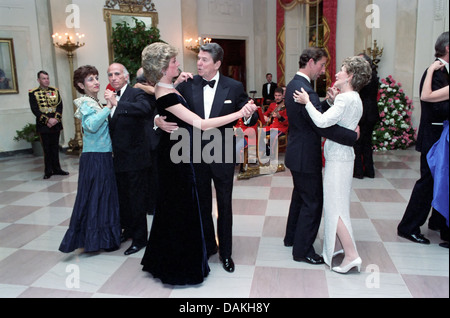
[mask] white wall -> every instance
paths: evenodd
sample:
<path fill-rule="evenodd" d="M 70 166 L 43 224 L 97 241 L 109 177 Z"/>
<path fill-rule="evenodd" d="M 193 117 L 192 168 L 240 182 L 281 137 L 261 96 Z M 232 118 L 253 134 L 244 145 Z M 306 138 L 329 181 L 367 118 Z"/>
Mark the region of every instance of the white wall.
<path fill-rule="evenodd" d="M 12 38 L 14 42 L 15 56 L 18 82 L 19 94 L 14 94 L 0 95 L 0 123 L 2 138 L 0 138 L 0 152 L 31 148 L 30 144 L 24 141 L 18 142 L 12 141 L 16 130 L 20 130 L 26 123 L 34 123 L 35 119 L 30 110 L 28 99 L 28 90 L 38 86 L 36 79 L 36 75 L 39 70 L 43 68 L 43 59 L 41 53 L 36 7 L 34 1 L 26 0 L 0 0 L 0 37 L 5 38 Z"/>
<path fill-rule="evenodd" d="M 0 140 L 0 152 L 31 148 L 26 142 L 17 143 L 13 141 L 14 131 L 35 120 L 28 105 L 28 90 L 37 86 L 36 77 L 37 71 L 44 69 L 48 71 L 53 85 L 59 87 L 63 93 L 65 109 L 63 118 L 65 129 L 61 141 L 65 147 L 74 134 L 73 113 L 70 78 L 67 59 L 63 51 L 52 47 L 50 35 L 64 28 L 67 15 L 65 11 L 67 4 L 77 4 L 81 10 L 81 19 L 80 32 L 86 34 L 86 46 L 77 51 L 74 62 L 75 67 L 86 64 L 93 64 L 99 69 L 102 88 L 107 86 L 106 70 L 109 64 L 106 41 L 106 27 L 103 17 L 104 0 L 0 0 L 0 37 L 14 38 L 19 86 L 19 94 L 9 95 L 0 95 L 0 124 L 2 136 Z M 270 72 L 276 74 L 277 63 L 276 56 L 276 0 L 197 0 L 198 35 L 220 38 L 243 39 L 247 41 L 248 89 L 260 91 L 264 80 L 259 74 Z M 397 70 L 399 75 L 412 77 L 411 91 L 406 93 L 414 99 L 415 110 L 413 121 L 416 127 L 420 116 L 418 84 L 425 69 L 433 60 L 433 47 L 437 36 L 448 29 L 448 0 L 411 0 L 412 4 L 417 5 L 417 30 L 407 30 L 411 32 L 417 32 L 415 47 L 409 58 L 414 59 L 411 73 L 398 67 L 396 48 L 402 45 L 404 40 L 401 21 L 406 15 L 402 9 L 410 0 L 364 0 L 368 3 L 378 4 L 381 9 L 381 29 L 372 31 L 372 35 L 385 49 L 380 68 L 380 75 L 384 77 L 391 74 Z M 365 39 L 355 39 L 356 29 L 360 30 L 361 11 L 355 19 L 357 8 L 362 0 L 338 0 L 337 51 L 336 63 L 338 68 L 345 57 L 358 53 L 362 49 L 356 44 Z M 181 0 L 153 0 L 159 15 L 159 23 L 162 39 L 178 48 L 181 53 L 184 45 Z M 261 30 L 267 30 L 267 47 L 263 54 L 255 49 L 261 45 Z M 260 22 L 256 28 L 253 21 L 260 21 L 265 18 L 266 28 Z M 184 61 L 180 53 L 180 60 L 182 68 Z M 266 9 L 256 7 L 262 4 Z"/>

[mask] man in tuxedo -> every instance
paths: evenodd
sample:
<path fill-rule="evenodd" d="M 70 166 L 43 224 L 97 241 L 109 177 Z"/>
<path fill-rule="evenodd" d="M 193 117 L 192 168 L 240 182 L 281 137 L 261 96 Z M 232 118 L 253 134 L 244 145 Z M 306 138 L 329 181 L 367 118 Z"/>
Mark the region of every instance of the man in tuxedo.
<path fill-rule="evenodd" d="M 427 102 L 421 101 L 421 118 L 416 146 L 416 150 L 421 153 L 421 161 L 420 168 L 421 176 L 414 186 L 410 199 L 402 219 L 397 228 L 399 236 L 420 244 L 430 244 L 430 241 L 421 234 L 420 227 L 425 224 L 431 209 L 431 205 L 433 198 L 433 188 L 434 184 L 432 175 L 426 157 L 430 149 L 440 139 L 443 129 L 443 121 L 448 120 L 449 112 L 449 100 L 441 102 Z M 438 39 L 435 45 L 435 57 L 444 63 L 445 67 L 441 70 L 435 71 L 433 75 L 432 84 L 432 90 L 434 91 L 449 85 L 449 32 L 444 32 Z M 448 242 L 448 229 L 446 226 L 445 218 L 433 209 L 433 213 L 429 221 L 429 228 L 441 231 L 441 239 Z M 425 71 L 420 84 L 420 93 L 422 93 L 423 84 L 428 71 Z"/>
<path fill-rule="evenodd" d="M 154 129 L 154 119 L 158 112 L 156 105 L 155 88 L 152 84 L 147 81 L 144 74 L 143 68 L 140 68 L 136 74 L 136 81 L 135 88 L 139 88 L 145 91 L 151 107 L 152 109 L 152 113 L 146 126 L 147 138 L 149 139 L 150 145 L 151 166 L 148 170 L 149 174 L 148 180 L 147 201 L 149 205 L 147 214 L 153 215 L 156 211 L 158 194 L 158 179 L 157 154 L 160 137 L 160 129 Z"/>
<path fill-rule="evenodd" d="M 205 162 L 203 156 L 200 163 L 194 163 L 205 241 L 208 257 L 218 252 L 224 268 L 228 272 L 233 272 L 235 268 L 234 262 L 231 257 L 232 251 L 232 196 L 235 165 L 234 161 L 235 155 L 235 141 L 230 145 L 226 143 L 225 133 L 227 129 L 232 130 L 235 122 L 219 128 L 221 135 L 221 140 L 202 140 L 202 150 L 208 143 L 219 142 L 222 146 L 222 158 L 221 162 L 214 161 L 210 163 Z M 223 116 L 238 111 L 248 103 L 248 96 L 244 89 L 243 84 L 228 77 L 223 76 L 219 71 L 223 61 L 224 52 L 221 46 L 216 43 L 210 43 L 202 46 L 198 55 L 198 75 L 178 85 L 177 89 L 184 97 L 192 111 L 204 119 Z M 218 216 L 217 223 L 219 248 L 216 242 L 214 225 L 212 217 L 212 180 L 214 184 L 217 198 Z M 258 117 L 255 112 L 252 117 L 245 119 L 246 124 L 250 126 L 256 124 Z M 156 123 L 160 128 L 166 124 L 159 118 Z M 231 161 L 227 153 L 233 150 L 233 157 Z M 215 154 L 211 154 L 213 159 Z"/>
<path fill-rule="evenodd" d="M 277 83 L 272 82 L 272 76 L 271 72 L 266 74 L 266 78 L 267 82 L 263 85 L 262 94 L 263 92 L 263 101 L 264 105 L 267 105 L 273 102 L 275 98 L 274 97 L 275 90 L 277 87 Z"/>
<path fill-rule="evenodd" d="M 358 137 L 358 133 L 336 125 L 328 128 L 320 129 L 315 126 L 304 106 L 296 103 L 293 98 L 294 91 L 303 89 L 309 94 L 311 102 L 319 111 L 323 112 L 330 108 L 329 101 L 320 102 L 319 96 L 314 90 L 311 83 L 324 73 L 328 55 L 324 49 L 316 48 L 307 48 L 300 57 L 300 69 L 288 85 L 286 90 L 285 101 L 289 123 L 288 147 L 286 151 L 285 164 L 291 171 L 294 185 L 284 241 L 285 246 L 293 246 L 293 260 L 315 264 L 324 264 L 323 258 L 315 253 L 313 245 L 317 235 L 321 220 L 323 204 L 322 165 L 321 142 L 321 136 L 327 138 L 344 145 L 353 146 Z"/>
<path fill-rule="evenodd" d="M 128 71 L 122 64 L 114 63 L 108 67 L 108 77 L 110 84 L 115 91 L 106 90 L 105 99 L 110 101 L 113 106 L 109 125 L 114 155 L 113 159 L 119 195 L 120 214 L 123 231 L 121 239 L 122 243 L 132 237 L 132 245 L 125 251 L 125 255 L 136 253 L 147 244 L 147 236 L 146 201 L 146 191 L 148 179 L 148 170 L 151 164 L 150 151 L 150 142 L 146 133 L 146 126 L 152 113 L 148 98 L 143 90 L 131 87 L 128 83 L 129 77 Z"/>

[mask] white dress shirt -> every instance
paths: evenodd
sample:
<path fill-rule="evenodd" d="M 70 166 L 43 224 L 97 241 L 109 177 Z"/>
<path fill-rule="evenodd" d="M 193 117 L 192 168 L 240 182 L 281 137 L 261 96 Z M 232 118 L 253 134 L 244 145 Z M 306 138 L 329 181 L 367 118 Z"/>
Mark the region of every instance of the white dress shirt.
<path fill-rule="evenodd" d="M 208 85 L 204 86 L 203 90 L 204 94 L 204 107 L 205 119 L 209 119 L 211 112 L 218 83 L 220 76 L 219 72 L 217 72 L 215 76 L 211 79 L 216 81 L 213 88 L 212 88 Z"/>
<path fill-rule="evenodd" d="M 125 91 L 127 87 L 127 83 L 125 86 L 124 85 L 120 91 L 120 95 L 119 93 L 120 96 L 117 95 L 116 94 L 116 99 L 118 103 L 120 101 L 120 97 L 121 95 L 122 96 Z M 117 107 L 118 106 L 113 106 L 111 110 L 111 118 L 112 118 Z"/>

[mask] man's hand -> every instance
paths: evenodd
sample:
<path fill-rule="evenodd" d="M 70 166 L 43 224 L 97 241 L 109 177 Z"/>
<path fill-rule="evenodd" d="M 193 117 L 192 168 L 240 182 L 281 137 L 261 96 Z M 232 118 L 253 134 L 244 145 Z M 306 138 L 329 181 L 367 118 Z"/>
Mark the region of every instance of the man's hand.
<path fill-rule="evenodd" d="M 51 128 L 57 124 L 58 124 L 58 120 L 54 118 L 49 118 L 47 122 L 47 126 L 50 128 Z"/>
<path fill-rule="evenodd" d="M 178 129 L 178 127 L 176 123 L 166 122 L 167 117 L 165 116 L 158 116 L 160 117 L 156 117 L 154 121 L 155 125 L 162 130 L 168 133 L 172 133 L 174 131 Z"/>
<path fill-rule="evenodd" d="M 355 128 L 355 132 L 357 133 L 357 140 L 361 139 L 360 138 L 360 126 L 358 125 L 356 129 Z"/>
<path fill-rule="evenodd" d="M 107 89 L 104 94 L 104 96 L 105 100 L 110 102 L 113 107 L 117 106 L 117 104 L 116 93 L 108 89 Z"/>

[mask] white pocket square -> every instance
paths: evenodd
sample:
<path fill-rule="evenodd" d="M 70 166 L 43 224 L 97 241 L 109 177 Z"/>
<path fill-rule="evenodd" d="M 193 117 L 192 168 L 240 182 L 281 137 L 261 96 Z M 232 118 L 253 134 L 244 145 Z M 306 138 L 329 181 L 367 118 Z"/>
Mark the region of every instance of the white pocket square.
<path fill-rule="evenodd" d="M 232 101 L 230 100 L 225 100 L 224 104 L 232 104 Z"/>

